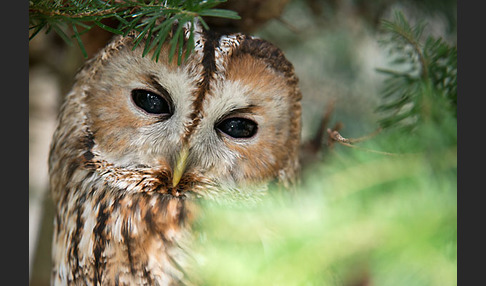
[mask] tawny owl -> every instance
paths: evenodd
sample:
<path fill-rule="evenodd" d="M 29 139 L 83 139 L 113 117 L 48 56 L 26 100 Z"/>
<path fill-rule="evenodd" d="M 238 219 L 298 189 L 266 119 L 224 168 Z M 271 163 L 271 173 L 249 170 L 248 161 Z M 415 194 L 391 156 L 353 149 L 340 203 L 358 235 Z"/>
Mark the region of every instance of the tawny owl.
<path fill-rule="evenodd" d="M 263 190 L 271 180 L 290 186 L 298 173 L 298 150 L 300 138 L 301 110 L 298 82 L 292 65 L 278 48 L 264 40 L 242 34 L 220 35 L 197 27 L 195 31 L 195 50 L 182 65 L 168 59 L 168 46 L 163 46 L 159 61 L 154 61 L 150 55 L 142 57 L 143 45 L 133 49 L 135 34 L 117 37 L 83 67 L 61 109 L 58 126 L 53 138 L 49 162 L 51 189 L 56 208 L 54 223 L 52 281 L 54 285 L 173 285 L 190 284 L 185 271 L 191 267 L 190 250 L 185 249 L 185 238 L 191 235 L 191 222 L 195 215 L 193 208 L 197 200 L 212 199 L 221 194 L 244 195 L 247 190 Z"/>

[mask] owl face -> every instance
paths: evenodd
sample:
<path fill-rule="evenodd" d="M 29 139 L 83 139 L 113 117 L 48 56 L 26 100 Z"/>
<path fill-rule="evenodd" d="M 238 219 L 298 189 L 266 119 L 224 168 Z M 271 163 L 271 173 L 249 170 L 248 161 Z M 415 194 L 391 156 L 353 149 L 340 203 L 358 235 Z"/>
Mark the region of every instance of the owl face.
<path fill-rule="evenodd" d="M 85 67 L 78 77 L 73 91 L 83 96 L 68 98 L 66 105 L 71 101 L 82 106 L 83 124 L 88 137 L 92 139 L 90 144 L 84 144 L 82 148 L 89 153 L 88 159 L 106 162 L 117 168 L 132 169 L 142 168 L 159 170 L 168 176 L 175 188 L 180 182 L 196 177 L 222 188 L 235 188 L 262 183 L 274 179 L 286 182 L 294 177 L 298 165 L 297 152 L 300 136 L 300 95 L 292 66 L 277 48 L 265 41 L 241 35 L 220 36 L 196 31 L 196 51 L 181 65 L 168 60 L 168 47 L 164 46 L 160 58 L 156 63 L 150 55 L 142 57 L 143 45 L 133 49 L 133 37 L 118 38 Z"/>

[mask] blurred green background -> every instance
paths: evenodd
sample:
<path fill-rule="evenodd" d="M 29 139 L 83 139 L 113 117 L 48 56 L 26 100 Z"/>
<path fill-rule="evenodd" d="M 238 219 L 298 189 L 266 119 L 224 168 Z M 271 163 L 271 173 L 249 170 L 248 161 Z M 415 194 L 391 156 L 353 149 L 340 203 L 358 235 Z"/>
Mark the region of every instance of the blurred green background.
<path fill-rule="evenodd" d="M 413 130 L 396 128 L 386 129 L 352 148 L 338 143 L 328 144 L 330 138 L 325 134 L 317 152 L 312 153 L 313 160 L 303 162 L 302 185 L 294 194 L 284 194 L 271 189 L 269 197 L 258 204 L 236 210 L 220 205 L 212 205 L 198 223 L 200 229 L 198 259 L 201 267 L 197 273 L 201 285 L 457 285 L 457 119 L 446 112 L 440 113 L 441 120 L 423 122 Z M 291 0 L 274 2 L 282 9 L 278 15 L 252 27 L 250 32 L 279 46 L 294 65 L 303 95 L 303 141 L 308 142 L 314 137 L 324 114 L 329 114 L 328 128 L 336 128 L 345 138 L 356 138 L 371 134 L 379 128 L 380 114 L 375 111 L 383 102 L 383 91 L 387 75 L 377 72 L 377 68 L 396 69 L 386 45 L 380 44 L 384 36 L 381 19 L 393 19 L 394 11 L 401 11 L 410 24 L 425 23 L 424 35 L 440 38 L 455 47 L 457 39 L 457 1 L 382 1 Z M 47 153 L 59 105 L 73 82 L 73 76 L 84 60 L 78 48 L 66 46 L 54 33 L 41 34 L 29 42 L 29 166 L 29 265 L 31 285 L 49 285 L 51 240 L 53 209 L 47 186 Z M 379 152 L 394 153 L 387 156 Z"/>

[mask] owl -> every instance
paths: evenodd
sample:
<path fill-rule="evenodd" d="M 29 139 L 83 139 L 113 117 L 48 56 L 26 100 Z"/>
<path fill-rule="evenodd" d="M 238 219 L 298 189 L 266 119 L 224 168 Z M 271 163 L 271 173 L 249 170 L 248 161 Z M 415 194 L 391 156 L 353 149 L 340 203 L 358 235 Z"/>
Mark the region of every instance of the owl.
<path fill-rule="evenodd" d="M 52 196 L 55 206 L 51 277 L 53 285 L 193 285 L 187 271 L 194 267 L 190 247 L 192 222 L 198 217 L 198 202 L 228 196 L 242 199 L 263 192 L 271 181 L 288 188 L 295 183 L 299 170 L 298 152 L 301 126 L 301 95 L 293 66 L 279 49 L 267 41 L 239 33 L 224 35 L 202 29 L 199 25 L 194 28 L 195 49 L 185 61 L 169 60 L 169 45 L 164 44 L 157 62 L 150 55 L 142 56 L 144 45 L 134 46 L 137 33 L 116 37 L 78 72 L 75 82 L 61 108 L 49 155 L 49 172 Z M 185 41 L 189 36 L 189 27 L 185 27 Z"/>

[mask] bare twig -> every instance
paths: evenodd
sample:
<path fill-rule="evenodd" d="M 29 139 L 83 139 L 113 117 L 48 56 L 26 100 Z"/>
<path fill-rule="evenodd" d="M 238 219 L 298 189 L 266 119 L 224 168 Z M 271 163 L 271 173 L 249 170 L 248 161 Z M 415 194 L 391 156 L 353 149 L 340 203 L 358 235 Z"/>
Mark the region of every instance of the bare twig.
<path fill-rule="evenodd" d="M 330 121 L 332 113 L 334 110 L 335 100 L 332 98 L 326 106 L 325 110 L 323 110 L 322 116 L 318 127 L 315 134 L 308 141 L 304 142 L 301 146 L 301 165 L 305 166 L 309 165 L 319 159 L 319 155 L 322 154 L 323 148 L 325 146 L 323 143 L 326 132 L 325 132 Z"/>
<path fill-rule="evenodd" d="M 358 138 L 350 139 L 346 139 L 350 141 L 350 143 L 358 143 L 369 139 L 379 134 L 382 130 L 382 128 L 380 127 L 373 132 L 367 135 Z"/>
<path fill-rule="evenodd" d="M 315 152 L 319 151 L 322 147 L 322 144 L 326 128 L 329 123 L 331 116 L 332 112 L 333 112 L 336 100 L 332 99 L 326 107 L 325 112 L 324 112 L 319 125 L 318 129 L 316 133 L 309 143 L 312 147 L 312 148 Z"/>
<path fill-rule="evenodd" d="M 292 24 L 287 21 L 281 17 L 277 17 L 276 20 L 277 20 L 281 23 L 288 29 L 292 32 L 298 35 L 303 33 L 302 32 L 302 31 L 297 28 Z"/>
<path fill-rule="evenodd" d="M 355 139 L 349 139 L 342 136 L 337 130 L 333 130 L 328 128 L 327 132 L 331 141 L 336 142 L 337 142 L 342 145 L 352 148 L 354 148 L 362 150 L 373 153 L 385 155 L 394 156 L 405 155 L 403 154 L 393 153 L 374 150 L 352 145 L 352 143 L 358 143 L 373 137 L 377 135 L 381 130 L 381 128 L 378 129 L 372 133 Z"/>

